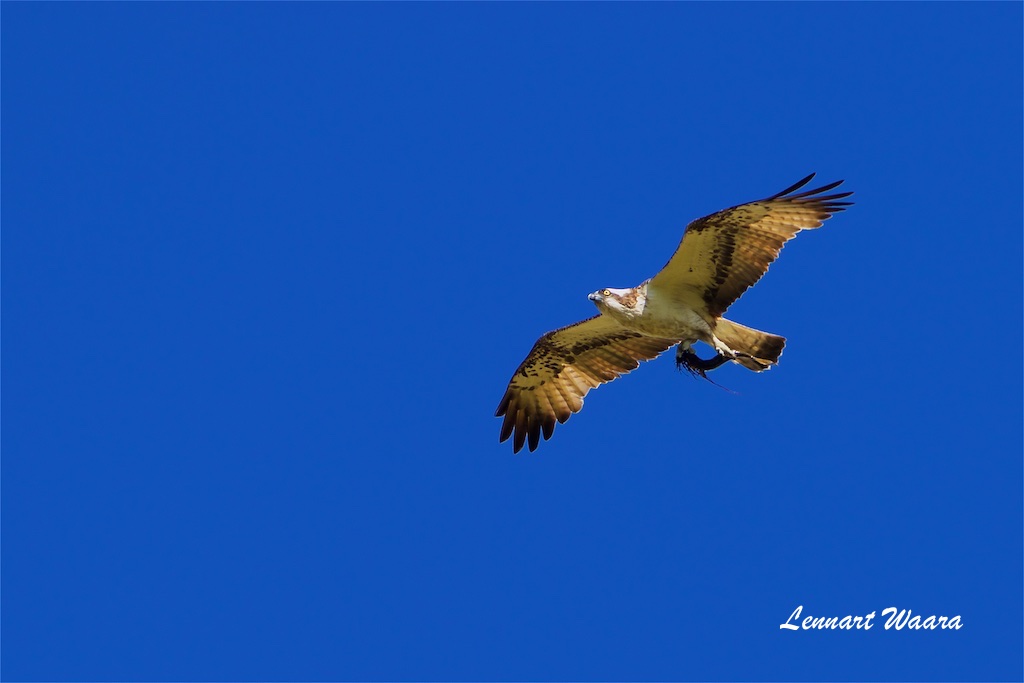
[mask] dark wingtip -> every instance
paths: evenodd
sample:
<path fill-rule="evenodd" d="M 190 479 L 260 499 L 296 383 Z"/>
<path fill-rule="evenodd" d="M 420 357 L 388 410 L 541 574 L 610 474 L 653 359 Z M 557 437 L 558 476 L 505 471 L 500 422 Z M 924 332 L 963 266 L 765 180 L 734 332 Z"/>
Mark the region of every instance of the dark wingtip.
<path fill-rule="evenodd" d="M 502 398 L 500 403 L 495 412 L 495 417 L 500 417 L 506 413 L 509 404 L 510 398 L 509 392 L 507 390 Z"/>
<path fill-rule="evenodd" d="M 787 197 L 787 199 L 798 199 L 820 194 L 836 188 L 844 182 L 842 179 L 829 184 L 793 195 Z"/>
<path fill-rule="evenodd" d="M 764 201 L 768 201 L 780 198 L 803 187 L 814 178 L 816 174 L 812 172 L 808 175 L 793 185 L 778 193 L 768 198 Z"/>
<path fill-rule="evenodd" d="M 514 431 L 513 446 L 513 452 L 518 453 L 523 447 L 525 443 L 527 435 L 527 430 L 518 426 Z"/>
<path fill-rule="evenodd" d="M 502 443 L 508 439 L 513 432 L 514 424 L 514 418 L 510 415 L 506 414 L 505 418 L 502 424 L 499 437 L 499 443 Z"/>
<path fill-rule="evenodd" d="M 793 190 L 802 187 L 811 176 L 792 187 L 770 199 L 794 203 L 815 208 L 825 212 L 826 216 L 842 211 L 847 207 L 853 205 L 853 201 L 840 201 L 853 195 L 852 191 L 841 192 L 830 194 L 823 194 L 840 186 L 846 180 L 838 180 L 820 187 L 795 194 L 791 194 Z"/>
<path fill-rule="evenodd" d="M 527 428 L 528 443 L 530 452 L 535 451 L 539 444 L 541 433 L 541 424 L 538 415 L 532 415 Z"/>

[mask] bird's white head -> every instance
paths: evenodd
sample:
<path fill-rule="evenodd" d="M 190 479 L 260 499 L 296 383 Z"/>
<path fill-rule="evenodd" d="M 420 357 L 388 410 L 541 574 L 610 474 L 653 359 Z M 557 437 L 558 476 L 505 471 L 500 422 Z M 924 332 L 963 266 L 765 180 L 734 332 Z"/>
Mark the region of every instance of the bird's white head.
<path fill-rule="evenodd" d="M 638 288 L 620 289 L 606 288 L 592 293 L 588 297 L 602 313 L 609 314 L 617 318 L 633 318 L 642 314 L 645 298 L 642 292 Z"/>

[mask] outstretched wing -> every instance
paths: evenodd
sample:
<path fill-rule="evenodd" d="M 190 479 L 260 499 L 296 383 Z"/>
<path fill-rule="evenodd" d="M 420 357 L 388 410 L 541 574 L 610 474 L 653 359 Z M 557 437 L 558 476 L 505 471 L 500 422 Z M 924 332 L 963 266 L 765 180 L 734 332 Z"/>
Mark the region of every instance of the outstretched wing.
<path fill-rule="evenodd" d="M 497 409 L 496 416 L 504 418 L 500 434 L 501 443 L 513 435 L 514 452 L 519 452 L 528 438 L 530 451 L 537 449 L 542 431 L 545 441 L 552 435 L 556 421 L 563 423 L 582 408 L 583 399 L 590 389 L 638 368 L 639 361 L 652 359 L 674 344 L 674 340 L 649 337 L 623 327 L 608 316 L 600 315 L 548 333 L 541 337 L 513 376 Z"/>
<path fill-rule="evenodd" d="M 758 281 L 777 257 L 784 244 L 802 230 L 817 228 L 829 217 L 853 203 L 838 200 L 850 196 L 852 192 L 824 194 L 840 185 L 842 180 L 815 189 L 793 194 L 814 178 L 813 173 L 791 187 L 769 198 L 726 209 L 692 222 L 687 228 L 676 252 L 663 269 L 650 281 L 649 286 L 685 303 L 698 310 L 704 309 L 717 318 L 750 287 Z"/>

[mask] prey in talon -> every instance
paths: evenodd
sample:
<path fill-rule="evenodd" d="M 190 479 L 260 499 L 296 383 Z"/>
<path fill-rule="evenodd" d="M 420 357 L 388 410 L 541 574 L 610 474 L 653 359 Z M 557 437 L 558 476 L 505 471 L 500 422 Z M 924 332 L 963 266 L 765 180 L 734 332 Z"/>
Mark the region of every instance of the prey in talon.
<path fill-rule="evenodd" d="M 691 343 L 680 343 L 677 347 L 675 363 L 678 371 L 684 369 L 694 377 L 698 377 L 714 382 L 708 378 L 706 373 L 719 367 L 732 360 L 729 356 L 719 353 L 709 359 L 702 359 L 693 351 Z"/>

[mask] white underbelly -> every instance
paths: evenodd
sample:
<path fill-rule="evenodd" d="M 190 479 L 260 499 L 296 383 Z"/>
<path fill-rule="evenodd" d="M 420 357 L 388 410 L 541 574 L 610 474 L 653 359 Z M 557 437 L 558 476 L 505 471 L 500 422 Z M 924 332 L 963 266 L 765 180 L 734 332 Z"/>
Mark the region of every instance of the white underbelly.
<path fill-rule="evenodd" d="M 694 310 L 678 302 L 664 300 L 649 290 L 643 314 L 632 321 L 632 326 L 648 335 L 687 341 L 708 340 L 711 335 L 711 329 L 708 323 Z"/>

